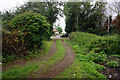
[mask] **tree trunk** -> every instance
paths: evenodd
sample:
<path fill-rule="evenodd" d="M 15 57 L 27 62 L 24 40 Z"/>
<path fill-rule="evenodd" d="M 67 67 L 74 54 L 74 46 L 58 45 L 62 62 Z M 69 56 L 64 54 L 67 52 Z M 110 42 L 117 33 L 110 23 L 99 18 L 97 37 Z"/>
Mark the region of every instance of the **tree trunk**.
<path fill-rule="evenodd" d="M 119 30 L 119 13 L 118 11 L 118 16 L 117 27 Z"/>
<path fill-rule="evenodd" d="M 110 23 L 109 16 L 108 18 L 108 28 L 107 32 L 109 33 Z"/>

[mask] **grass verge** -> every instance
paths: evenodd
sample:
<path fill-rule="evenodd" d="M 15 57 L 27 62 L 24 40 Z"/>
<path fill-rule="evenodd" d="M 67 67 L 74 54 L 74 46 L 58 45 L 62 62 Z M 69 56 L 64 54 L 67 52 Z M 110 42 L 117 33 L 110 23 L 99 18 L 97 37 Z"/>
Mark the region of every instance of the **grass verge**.
<path fill-rule="evenodd" d="M 68 39 L 64 39 L 65 44 L 66 43 L 73 48 L 74 52 L 76 53 L 76 57 L 73 64 L 66 69 L 65 70 L 65 71 L 59 74 L 56 78 L 106 78 L 106 77 L 98 72 L 99 71 L 103 70 L 104 68 L 104 66 L 97 64 L 92 61 L 88 59 L 87 60 L 88 56 L 87 55 L 83 55 L 88 52 L 87 49 L 88 48 L 83 47 L 79 47 L 79 55 L 78 52 L 76 49 L 76 45 L 73 45 L 72 42 L 71 43 Z"/>
<path fill-rule="evenodd" d="M 31 65 L 23 67 L 17 67 L 13 69 L 11 69 L 7 70 L 9 71 L 3 72 L 2 76 L 3 80 L 5 78 L 26 78 L 31 72 L 37 68 L 38 68 L 38 64 L 34 64 L 36 65 Z"/>
<path fill-rule="evenodd" d="M 21 66 L 17 64 L 12 66 L 9 66 L 9 68 L 7 70 L 3 71 L 2 76 L 4 78 L 23 78 L 28 76 L 26 75 L 29 75 L 34 69 L 36 71 L 40 65 L 36 64 L 30 65 L 32 64 L 27 64 L 29 63 L 33 63 L 31 62 L 27 62 L 25 66 L 21 67 Z M 32 54 L 22 59 L 30 59 L 34 57 L 41 57 L 47 54 L 50 48 L 53 41 L 47 41 L 45 42 L 44 43 L 44 48 L 46 45 L 46 48 L 41 51 L 40 54 Z M 10 63 L 12 63 L 11 61 Z"/>
<path fill-rule="evenodd" d="M 44 41 L 42 47 L 42 49 L 40 50 L 34 50 L 28 53 L 31 54 L 27 56 L 22 59 L 32 59 L 32 58 L 45 56 L 48 52 L 50 48 L 53 41 L 53 40 L 49 41 Z M 33 55 L 33 53 L 34 53 L 34 54 Z"/>
<path fill-rule="evenodd" d="M 73 64 L 73 65 L 68 68 L 63 72 L 59 75 L 58 74 L 57 78 L 71 78 L 69 77 L 76 78 L 112 78 L 110 77 L 115 78 L 119 77 L 118 66 L 119 68 L 119 63 L 118 63 L 120 59 L 119 55 L 120 51 L 120 46 L 119 44 L 120 42 L 118 37 L 120 36 L 118 34 L 102 36 L 99 36 L 94 34 L 83 32 L 72 32 L 69 39 L 64 39 L 64 41 L 68 43 L 73 49 L 76 54 L 76 58 Z M 109 68 L 109 67 L 113 67 L 114 68 Z"/>
<path fill-rule="evenodd" d="M 42 71 L 41 70 L 41 74 L 45 74 L 44 73 L 49 71 L 51 69 L 49 67 L 54 65 L 55 64 L 59 61 L 63 59 L 65 54 L 65 50 L 64 46 L 60 40 L 57 40 L 56 43 L 56 48 L 57 50 L 55 54 L 49 59 L 45 62 L 42 62 L 40 64 L 42 63 L 42 65 L 43 66 L 39 67 Z"/>
<path fill-rule="evenodd" d="M 44 62 L 42 61 L 38 61 L 38 60 L 31 62 L 27 62 L 26 65 L 22 67 L 18 65 L 16 66 L 14 66 L 14 68 L 9 69 L 4 72 L 3 71 L 2 77 L 5 78 L 25 78 L 33 76 L 35 76 L 36 73 L 40 70 L 42 70 L 40 74 L 42 74 L 50 70 L 49 67 L 52 66 L 64 57 L 65 53 L 65 48 L 63 46 L 62 42 L 59 40 L 57 40 L 56 43 L 57 52 L 50 58 Z M 44 52 L 48 52 L 49 49 L 48 49 Z"/>
<path fill-rule="evenodd" d="M 15 61 L 20 60 L 18 61 L 23 60 L 27 60 L 38 57 L 41 57 L 48 53 L 49 50 L 51 46 L 52 42 L 52 40 L 50 41 L 45 41 L 41 42 L 44 44 L 42 44 L 40 49 L 34 48 L 36 49 L 30 50 L 27 51 L 27 55 L 26 56 L 22 55 L 21 56 L 13 55 L 7 55 L 6 58 L 2 58 L 2 61 L 3 65 L 10 63 L 13 63 Z M 2 54 L 4 54 L 3 52 Z M 1 57 L 0 56 L 0 58 L 1 58 Z"/>

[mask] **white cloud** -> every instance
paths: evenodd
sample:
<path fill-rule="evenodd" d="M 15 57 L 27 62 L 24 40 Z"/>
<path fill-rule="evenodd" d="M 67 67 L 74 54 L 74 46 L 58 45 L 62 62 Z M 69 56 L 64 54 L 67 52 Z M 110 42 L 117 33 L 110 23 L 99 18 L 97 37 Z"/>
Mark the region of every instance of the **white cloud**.
<path fill-rule="evenodd" d="M 0 0 L 0 11 L 3 11 L 1 12 L 6 11 L 8 10 L 11 9 L 13 10 L 16 6 L 20 6 L 20 5 L 25 3 L 27 0 Z"/>

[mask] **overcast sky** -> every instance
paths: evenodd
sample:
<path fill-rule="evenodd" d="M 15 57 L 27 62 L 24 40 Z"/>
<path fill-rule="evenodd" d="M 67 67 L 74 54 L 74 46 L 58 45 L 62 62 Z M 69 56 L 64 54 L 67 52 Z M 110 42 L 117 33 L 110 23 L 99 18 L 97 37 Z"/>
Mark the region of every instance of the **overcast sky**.
<path fill-rule="evenodd" d="M 24 4 L 27 0 L 0 0 L 0 11 L 5 11 L 11 9 L 13 9 L 17 6 Z"/>
<path fill-rule="evenodd" d="M 0 11 L 3 11 L 1 12 L 5 11 L 10 10 L 8 9 L 14 10 L 16 6 L 19 6 L 23 4 L 29 0 L 0 0 Z M 65 27 L 65 16 L 61 18 L 58 14 L 59 21 L 58 19 L 55 24 L 58 25 L 59 23 L 59 26 L 63 28 L 63 32 L 66 32 L 64 31 Z M 120 1 L 118 0 L 107 0 L 107 1 L 111 2 L 116 1 Z M 101 2 L 102 0 L 97 0 Z M 113 15 L 116 16 L 116 14 Z M 104 1 L 106 0 L 103 0 L 103 2 Z M 71 0 L 73 1 L 75 0 Z M 63 8 L 63 7 L 62 6 L 62 8 Z M 109 11 L 108 12 L 109 14 Z"/>
<path fill-rule="evenodd" d="M 0 0 L 0 11 L 5 11 L 6 10 L 13 9 L 17 6 L 16 5 L 18 6 L 30 0 Z M 120 0 L 93 0 L 96 1 L 106 1 L 111 2 L 116 1 L 120 1 Z M 74 0 L 69 0 L 72 1 L 76 1 Z M 41 0 L 37 0 L 35 1 L 39 1 Z M 34 1 L 36 0 L 32 0 Z M 82 1 L 83 0 L 81 0 L 81 1 Z"/>

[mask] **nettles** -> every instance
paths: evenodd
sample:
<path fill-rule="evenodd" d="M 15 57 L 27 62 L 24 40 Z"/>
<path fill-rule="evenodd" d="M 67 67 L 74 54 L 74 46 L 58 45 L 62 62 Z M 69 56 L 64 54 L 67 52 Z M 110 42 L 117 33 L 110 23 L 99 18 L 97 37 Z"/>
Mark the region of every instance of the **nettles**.
<path fill-rule="evenodd" d="M 82 46 L 85 47 L 87 47 L 89 50 L 90 51 L 94 49 L 96 53 L 100 53 L 101 51 L 105 53 L 106 54 L 119 54 L 120 52 L 120 41 L 118 35 L 106 36 L 96 36 L 98 35 L 82 32 L 72 32 L 70 36 L 71 43 L 72 42 L 75 44 L 79 45 L 79 47 L 77 46 L 74 47 L 76 48 L 77 47 L 78 48 Z"/>
<path fill-rule="evenodd" d="M 112 68 L 117 68 L 119 66 L 118 61 L 108 61 L 107 63 L 107 67 L 108 66 Z"/>
<path fill-rule="evenodd" d="M 88 56 L 87 57 L 88 59 L 93 61 L 97 63 L 104 63 L 106 61 L 107 57 L 107 55 L 102 53 L 90 53 L 86 55 Z"/>

